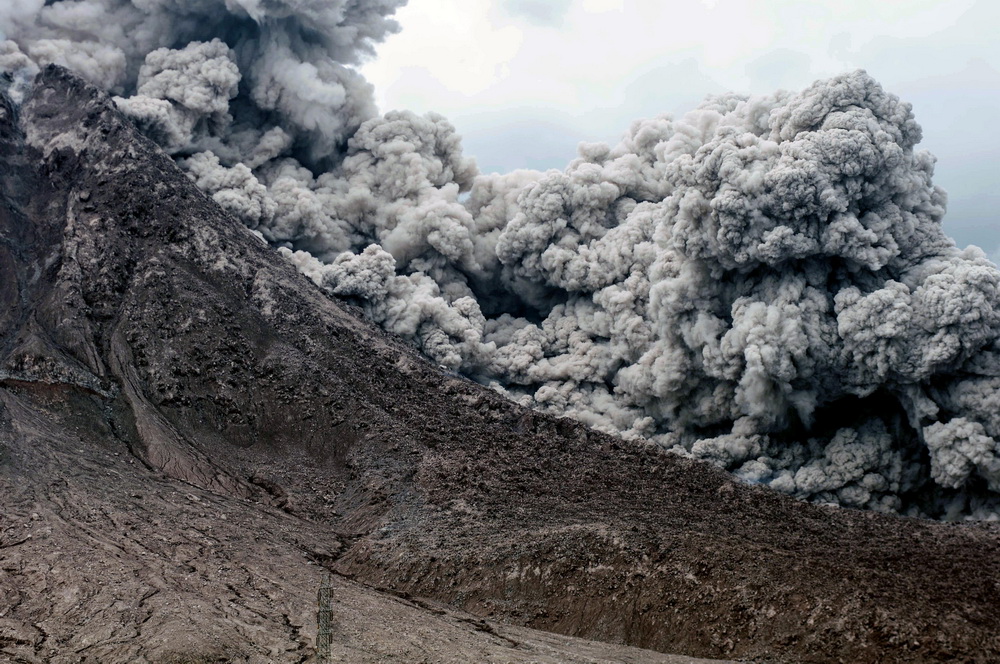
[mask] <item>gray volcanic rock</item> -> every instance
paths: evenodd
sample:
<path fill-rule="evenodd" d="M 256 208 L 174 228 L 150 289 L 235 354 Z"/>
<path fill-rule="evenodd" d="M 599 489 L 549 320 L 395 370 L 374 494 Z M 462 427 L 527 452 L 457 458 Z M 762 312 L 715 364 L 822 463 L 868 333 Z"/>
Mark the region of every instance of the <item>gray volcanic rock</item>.
<path fill-rule="evenodd" d="M 44 70 L 21 108 L 4 99 L 0 119 L 0 493 L 0 652 L 16 661 L 307 661 L 312 657 L 314 596 L 324 566 L 336 572 L 335 649 L 342 661 L 685 661 L 613 644 L 700 656 L 797 662 L 996 661 L 1000 655 L 997 568 L 1000 563 L 1000 532 L 992 525 L 949 525 L 808 505 L 736 482 L 721 471 L 524 409 L 481 387 L 442 372 L 320 291 L 195 187 L 167 156 L 139 135 L 103 94 L 57 67 Z M 522 627 L 606 642 L 561 638 Z"/>

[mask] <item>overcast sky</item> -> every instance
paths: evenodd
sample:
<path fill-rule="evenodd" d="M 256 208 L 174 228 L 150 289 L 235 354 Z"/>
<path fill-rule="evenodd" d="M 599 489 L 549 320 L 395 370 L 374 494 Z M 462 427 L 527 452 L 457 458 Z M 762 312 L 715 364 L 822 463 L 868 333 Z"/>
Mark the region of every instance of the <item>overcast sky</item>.
<path fill-rule="evenodd" d="M 562 168 L 574 155 L 579 141 L 616 141 L 632 120 L 665 112 L 680 114 L 694 107 L 706 94 L 723 92 L 768 93 L 780 88 L 800 90 L 818 78 L 865 67 L 885 88 L 911 103 L 925 134 L 922 146 L 939 157 L 935 181 L 949 192 L 948 230 L 960 245 L 975 243 L 1000 258 L 1000 14 L 1000 0 L 412 0 L 397 16 L 404 29 L 379 47 L 378 57 L 362 70 L 375 87 L 381 110 L 437 111 L 447 116 L 463 135 L 466 154 L 476 157 L 482 171 L 507 171 L 517 168 Z"/>

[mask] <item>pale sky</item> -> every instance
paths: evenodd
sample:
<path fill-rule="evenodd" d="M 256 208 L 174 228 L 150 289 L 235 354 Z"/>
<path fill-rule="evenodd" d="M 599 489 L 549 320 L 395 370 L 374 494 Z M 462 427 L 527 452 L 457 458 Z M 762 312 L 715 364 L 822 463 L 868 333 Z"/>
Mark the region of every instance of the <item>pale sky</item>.
<path fill-rule="evenodd" d="M 925 134 L 921 146 L 938 156 L 935 182 L 950 192 L 945 227 L 960 245 L 977 244 L 1000 259 L 1000 0 L 411 0 L 396 16 L 404 29 L 379 47 L 378 57 L 363 68 L 383 111 L 404 108 L 419 112 L 436 111 L 448 117 L 464 138 L 465 153 L 476 158 L 483 172 L 565 167 L 580 141 L 616 141 L 634 119 L 670 112 L 679 115 L 696 106 L 706 94 L 723 92 L 768 93 L 780 88 L 800 90 L 817 79 L 860 68 L 866 69 L 890 91 L 911 103 Z"/>

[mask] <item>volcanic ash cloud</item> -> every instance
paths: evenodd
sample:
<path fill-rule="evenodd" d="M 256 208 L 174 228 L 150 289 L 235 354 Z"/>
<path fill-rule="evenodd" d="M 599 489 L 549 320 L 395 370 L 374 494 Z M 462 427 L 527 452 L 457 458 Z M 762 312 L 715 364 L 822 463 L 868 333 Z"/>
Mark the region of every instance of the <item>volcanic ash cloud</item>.
<path fill-rule="evenodd" d="M 0 16 L 0 66 L 23 72 L 46 62 L 65 64 L 114 93 L 119 107 L 175 157 L 202 189 L 272 244 L 328 293 L 356 300 L 374 321 L 409 340 L 431 358 L 531 406 L 719 464 L 743 478 L 806 500 L 945 518 L 995 518 L 1000 510 L 1000 357 L 999 272 L 976 247 L 961 251 L 940 230 L 946 195 L 932 184 L 933 156 L 914 149 L 921 135 L 910 108 L 861 71 L 818 82 L 799 94 L 712 97 L 679 120 L 666 116 L 635 122 L 618 145 L 586 144 L 565 170 L 480 176 L 444 117 L 397 112 L 376 116 L 368 84 L 351 68 L 391 29 L 396 2 L 100 2 L 24 3 Z"/>

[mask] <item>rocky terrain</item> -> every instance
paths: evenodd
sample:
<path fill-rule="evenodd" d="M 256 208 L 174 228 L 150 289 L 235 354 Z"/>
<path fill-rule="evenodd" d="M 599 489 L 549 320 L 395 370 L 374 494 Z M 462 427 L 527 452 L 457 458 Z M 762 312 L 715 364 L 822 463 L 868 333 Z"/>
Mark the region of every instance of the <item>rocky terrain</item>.
<path fill-rule="evenodd" d="M 153 144 L 140 137 L 104 95 L 59 68 L 49 67 L 19 108 L 4 97 L 0 111 L 0 440 L 0 656 L 15 661 L 299 662 L 314 659 L 315 596 L 324 568 L 335 572 L 335 653 L 341 661 L 686 662 L 660 653 L 773 662 L 992 662 L 1000 658 L 999 528 L 988 524 L 941 524 L 805 504 L 735 481 L 717 469 L 594 432 L 578 423 L 530 412 L 469 381 L 443 372 L 320 291 L 202 193 Z"/>

